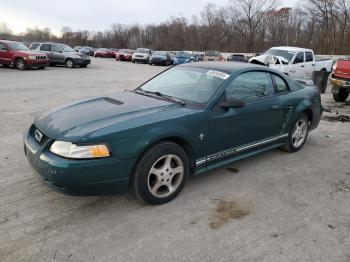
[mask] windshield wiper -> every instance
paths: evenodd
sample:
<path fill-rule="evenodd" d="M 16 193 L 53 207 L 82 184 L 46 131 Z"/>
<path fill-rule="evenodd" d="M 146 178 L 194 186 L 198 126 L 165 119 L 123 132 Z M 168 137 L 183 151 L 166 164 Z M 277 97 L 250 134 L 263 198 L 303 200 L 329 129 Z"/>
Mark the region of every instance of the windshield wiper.
<path fill-rule="evenodd" d="M 183 106 L 187 105 L 186 104 L 185 102 L 179 99 L 175 98 L 171 96 L 165 95 L 160 92 L 156 91 L 148 91 L 141 89 L 143 88 L 139 88 L 137 89 L 136 90 L 136 91 L 146 94 L 156 95 L 158 97 L 165 99 L 169 101 L 171 101 L 181 104 Z"/>

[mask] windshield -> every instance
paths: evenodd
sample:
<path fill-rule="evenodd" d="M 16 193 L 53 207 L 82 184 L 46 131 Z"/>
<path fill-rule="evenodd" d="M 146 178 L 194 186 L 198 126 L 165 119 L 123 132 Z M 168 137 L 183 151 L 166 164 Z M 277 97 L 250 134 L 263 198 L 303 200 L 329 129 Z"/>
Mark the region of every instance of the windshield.
<path fill-rule="evenodd" d="M 275 49 L 271 49 L 267 50 L 264 54 L 266 54 L 270 55 L 284 57 L 282 58 L 286 59 L 289 63 L 295 54 L 295 52 L 283 50 Z"/>
<path fill-rule="evenodd" d="M 131 54 L 132 52 L 132 50 L 126 49 L 123 49 L 119 50 L 119 53 L 127 54 Z"/>
<path fill-rule="evenodd" d="M 186 52 L 177 52 L 176 55 L 177 58 L 188 58 L 189 56 L 190 55 Z"/>
<path fill-rule="evenodd" d="M 59 45 L 64 52 L 77 52 L 69 46 L 67 45 Z"/>
<path fill-rule="evenodd" d="M 229 75 L 223 72 L 203 68 L 181 67 L 175 67 L 169 70 L 168 70 L 141 86 L 140 89 L 146 92 L 157 92 L 163 95 L 179 99 L 183 101 L 191 102 L 202 105 L 208 103 L 209 101 L 220 86 L 229 76 Z"/>
<path fill-rule="evenodd" d="M 6 43 L 10 48 L 11 50 L 18 51 L 26 51 L 30 50 L 29 48 L 22 43 L 16 42 L 8 42 Z"/>
<path fill-rule="evenodd" d="M 167 52 L 165 51 L 157 51 L 152 55 L 159 56 L 167 56 Z"/>
<path fill-rule="evenodd" d="M 142 48 L 138 48 L 137 50 L 136 48 L 136 53 L 149 53 L 149 50 L 147 49 Z"/>
<path fill-rule="evenodd" d="M 207 56 L 212 56 L 217 57 L 221 54 L 217 51 L 211 50 L 210 51 L 206 51 L 205 54 Z"/>

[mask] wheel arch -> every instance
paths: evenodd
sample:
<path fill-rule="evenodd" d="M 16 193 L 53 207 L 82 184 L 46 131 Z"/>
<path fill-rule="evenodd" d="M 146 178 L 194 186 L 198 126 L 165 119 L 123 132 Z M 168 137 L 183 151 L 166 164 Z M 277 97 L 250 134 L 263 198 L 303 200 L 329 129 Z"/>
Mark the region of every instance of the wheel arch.
<path fill-rule="evenodd" d="M 157 144 L 164 142 L 171 142 L 178 145 L 179 146 L 185 151 L 189 159 L 191 172 L 194 170 L 195 166 L 195 156 L 194 152 L 193 147 L 189 141 L 185 138 L 181 136 L 175 135 L 171 136 L 167 136 L 156 139 L 155 139 L 145 146 L 142 149 L 138 155 L 137 159 L 139 160 L 148 150 Z"/>

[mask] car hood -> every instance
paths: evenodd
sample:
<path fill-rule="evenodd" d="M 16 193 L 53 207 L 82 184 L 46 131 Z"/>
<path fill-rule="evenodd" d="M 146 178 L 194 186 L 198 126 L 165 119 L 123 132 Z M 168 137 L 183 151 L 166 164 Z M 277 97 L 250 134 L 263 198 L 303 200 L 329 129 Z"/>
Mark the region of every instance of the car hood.
<path fill-rule="evenodd" d="M 41 52 L 29 50 L 24 50 L 26 51 L 16 51 L 17 54 L 27 55 L 31 55 L 40 56 L 45 55 L 46 57 L 46 54 Z"/>
<path fill-rule="evenodd" d="M 275 56 L 268 54 L 262 54 L 262 55 L 254 57 L 249 60 L 250 63 L 254 63 L 267 66 L 268 65 L 274 65 L 278 64 L 278 60 L 280 60 L 283 64 L 287 64 L 290 62 L 283 57 L 279 56 Z"/>
<path fill-rule="evenodd" d="M 171 110 L 179 107 L 180 105 L 130 92 L 122 92 L 106 97 L 100 97 L 92 99 L 79 101 L 60 107 L 51 110 L 45 113 L 41 116 L 35 119 L 34 126 L 47 136 L 53 139 L 71 142 L 77 142 L 82 141 L 88 136 L 95 132 L 107 127 L 127 121 L 135 120 L 139 118 L 144 118 L 148 116 L 154 116 L 155 120 L 159 118 L 159 113 L 166 110 Z"/>

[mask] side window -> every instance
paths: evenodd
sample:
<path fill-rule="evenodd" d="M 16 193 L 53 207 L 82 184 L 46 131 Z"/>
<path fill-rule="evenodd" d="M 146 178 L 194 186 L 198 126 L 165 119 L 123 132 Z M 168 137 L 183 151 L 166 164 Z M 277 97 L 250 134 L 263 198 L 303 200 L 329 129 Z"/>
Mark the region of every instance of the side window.
<path fill-rule="evenodd" d="M 30 47 L 31 51 L 32 50 L 36 49 L 39 45 L 40 44 L 32 44 Z"/>
<path fill-rule="evenodd" d="M 288 87 L 285 81 L 280 77 L 276 75 L 272 75 L 272 77 L 274 80 L 276 87 L 277 94 L 278 93 L 280 93 L 289 91 Z"/>
<path fill-rule="evenodd" d="M 305 54 L 306 62 L 313 62 L 314 58 L 313 57 L 313 53 L 311 52 L 306 52 Z"/>
<path fill-rule="evenodd" d="M 304 61 L 304 52 L 299 52 L 301 53 L 298 53 L 294 61 L 294 64 L 303 63 Z"/>
<path fill-rule="evenodd" d="M 0 44 L 0 50 L 5 51 L 7 51 L 7 49 L 5 45 L 1 43 Z"/>
<path fill-rule="evenodd" d="M 40 48 L 41 51 L 50 51 L 50 45 L 48 44 L 42 44 Z"/>
<path fill-rule="evenodd" d="M 265 98 L 273 95 L 274 94 L 272 82 L 271 78 L 269 73 L 263 72 L 250 72 L 246 73 L 243 73 L 233 80 L 229 86 L 226 90 L 226 96 L 233 96 L 246 102 L 251 102 Z"/>
<path fill-rule="evenodd" d="M 54 52 L 61 52 L 61 49 L 56 45 L 51 45 L 51 51 Z"/>

